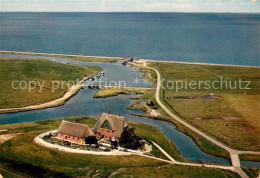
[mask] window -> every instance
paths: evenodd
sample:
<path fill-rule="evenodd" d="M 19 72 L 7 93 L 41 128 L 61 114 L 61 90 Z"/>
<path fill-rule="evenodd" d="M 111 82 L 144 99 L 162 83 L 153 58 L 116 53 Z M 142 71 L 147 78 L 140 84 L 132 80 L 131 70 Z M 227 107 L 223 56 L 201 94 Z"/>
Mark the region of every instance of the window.
<path fill-rule="evenodd" d="M 110 125 L 108 121 L 106 119 L 101 126 L 101 128 L 108 129 L 112 130 Z"/>

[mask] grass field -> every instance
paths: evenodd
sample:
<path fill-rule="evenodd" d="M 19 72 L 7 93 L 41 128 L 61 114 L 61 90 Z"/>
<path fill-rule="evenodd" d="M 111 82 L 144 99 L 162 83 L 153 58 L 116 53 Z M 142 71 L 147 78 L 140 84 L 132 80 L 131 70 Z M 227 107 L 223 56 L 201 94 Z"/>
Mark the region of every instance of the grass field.
<path fill-rule="evenodd" d="M 119 59 L 112 58 L 108 58 L 92 57 L 76 57 L 64 56 L 60 56 L 58 57 L 65 58 L 78 61 L 94 62 L 115 62 L 119 60 Z"/>
<path fill-rule="evenodd" d="M 24 55 L 26 59 L 26 55 L 43 56 L 50 57 L 54 57 L 65 58 L 78 61 L 95 62 L 115 62 L 119 60 L 120 59 L 114 58 L 96 57 L 80 56 L 63 55 L 62 54 L 58 55 L 58 54 L 53 55 L 49 54 L 39 54 L 31 52 L 24 53 L 18 52 L 0 52 L 0 53 L 5 54 L 15 54 Z"/>
<path fill-rule="evenodd" d="M 244 154 L 241 154 L 239 155 L 240 159 L 244 160 L 242 159 L 246 160 L 244 159 L 255 161 L 259 161 L 260 159 L 260 155 L 245 154 Z"/>
<path fill-rule="evenodd" d="M 19 124 L 15 124 L 13 129 L 10 124 L 9 127 L 8 133 L 24 132 L 22 134 L 2 144 L 0 148 L 0 163 L 3 167 L 24 175 L 35 176 L 40 174 L 44 177 L 60 176 L 64 177 L 69 176 L 88 176 L 86 177 L 95 176 L 102 177 L 110 175 L 122 169 L 131 171 L 133 170 L 138 172 L 142 169 L 144 169 L 144 176 L 149 175 L 151 170 L 152 172 L 161 170 L 161 166 L 167 165 L 169 164 L 155 160 L 138 156 L 98 156 L 90 155 L 72 154 L 44 148 L 33 143 L 33 138 L 39 134 L 48 130 L 57 129 L 62 119 L 57 119 L 53 120 L 48 120 L 36 122 L 35 125 L 29 122 L 29 125 L 23 124 L 20 127 Z M 175 158 L 181 160 L 175 147 L 167 140 L 163 134 L 153 127 L 142 124 L 130 122 L 136 130 L 137 134 L 152 140 L 159 144 L 163 148 L 170 152 Z M 171 171 L 166 174 L 170 176 L 177 175 L 181 175 L 181 171 L 183 176 L 190 177 L 200 175 L 205 177 L 210 174 L 227 176 L 234 175 L 232 172 L 215 169 L 195 168 L 190 168 L 183 166 L 172 166 Z M 75 118 L 65 118 L 67 120 L 89 125 L 92 128 L 96 121 L 96 118 L 77 117 Z M 156 150 L 152 154 L 160 157 L 161 153 Z M 128 176 L 129 172 L 121 173 L 120 174 Z M 188 169 L 192 169 L 194 171 L 185 171 Z M 1 128 L 6 127 L 3 124 Z M 141 171 L 138 175 L 142 175 Z"/>
<path fill-rule="evenodd" d="M 148 89 L 134 88 L 127 88 L 129 89 L 125 88 L 106 88 L 101 90 L 100 90 L 96 93 L 95 93 L 94 97 L 97 98 L 104 98 L 114 96 L 116 96 L 120 94 L 140 94 L 147 90 Z"/>
<path fill-rule="evenodd" d="M 152 63 L 151 66 L 157 68 L 165 79 L 163 83 L 165 88 L 162 93 L 164 102 L 178 115 L 202 130 L 228 145 L 234 148 L 244 150 L 254 150 L 259 151 L 260 145 L 260 125 L 259 121 L 260 115 L 260 106 L 259 102 L 260 96 L 259 90 L 260 86 L 260 82 L 259 78 L 260 72 L 260 68 L 231 67 L 199 65 L 165 63 Z M 188 82 L 192 80 L 199 81 L 208 80 L 212 82 L 221 78 L 224 80 L 233 82 L 240 79 L 246 81 L 251 81 L 250 90 L 240 89 L 233 90 L 229 89 L 203 89 L 203 83 L 201 89 L 192 89 L 188 87 L 187 89 L 180 89 L 176 93 L 176 87 L 171 89 L 167 88 L 167 81 L 173 81 L 176 85 L 176 81 L 186 81 Z M 221 98 L 219 99 L 198 99 L 198 97 L 208 96 L 210 93 L 214 93 L 214 96 Z M 186 99 L 182 97 L 190 97 L 194 99 Z"/>
<path fill-rule="evenodd" d="M 217 177 L 221 178 L 226 177 L 239 177 L 236 173 L 219 170 L 217 171 L 209 170 L 206 168 L 202 168 L 183 166 L 169 165 L 166 165 L 155 168 L 132 168 L 119 171 L 118 173 L 113 176 L 117 178 L 126 177 L 158 177 L 159 174 L 159 177 L 187 177 L 191 178 L 206 177 Z"/>
<path fill-rule="evenodd" d="M 0 87 L 1 85 L 0 94 L 0 108 L 20 107 L 35 104 L 46 102 L 60 97 L 66 92 L 68 88 L 73 83 L 69 83 L 69 81 L 75 82 L 77 79 L 81 80 L 84 75 L 92 75 L 102 70 L 100 67 L 90 66 L 78 66 L 70 64 L 63 64 L 49 61 L 45 60 L 29 60 L 7 59 L 0 59 Z M 13 89 L 12 84 L 13 81 L 19 81 L 13 86 L 18 89 Z M 19 82 L 24 81 L 21 86 L 23 89 L 19 88 L 19 84 Z M 56 82 L 52 83 L 54 81 L 59 81 L 60 83 L 59 88 Z M 52 85 L 59 89 L 52 91 L 53 88 Z M 29 87 L 34 88 L 29 92 Z M 28 81 L 34 81 L 29 85 Z M 43 86 L 41 91 L 40 92 L 41 86 Z M 25 84 L 26 81 L 27 87 Z M 63 84 L 61 83 L 63 80 Z"/>

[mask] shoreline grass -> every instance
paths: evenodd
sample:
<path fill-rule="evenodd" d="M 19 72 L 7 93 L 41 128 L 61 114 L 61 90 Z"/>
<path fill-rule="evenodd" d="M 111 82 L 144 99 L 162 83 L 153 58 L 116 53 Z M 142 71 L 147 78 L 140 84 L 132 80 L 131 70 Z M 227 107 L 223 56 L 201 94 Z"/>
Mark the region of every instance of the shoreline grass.
<path fill-rule="evenodd" d="M 134 95 L 146 93 L 144 92 L 151 89 L 141 88 L 132 88 L 116 87 L 107 87 L 105 88 L 104 88 L 100 90 L 94 94 L 94 98 L 105 98 L 114 96 L 118 96 L 119 94 Z"/>
<path fill-rule="evenodd" d="M 239 158 L 243 160 L 254 161 L 260 161 L 260 155 L 248 154 L 241 154 L 240 153 Z"/>

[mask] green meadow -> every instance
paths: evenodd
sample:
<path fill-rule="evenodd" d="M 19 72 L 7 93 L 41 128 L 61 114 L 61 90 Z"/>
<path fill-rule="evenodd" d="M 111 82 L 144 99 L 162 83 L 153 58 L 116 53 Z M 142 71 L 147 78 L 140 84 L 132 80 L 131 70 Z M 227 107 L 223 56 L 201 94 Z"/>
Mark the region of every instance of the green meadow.
<path fill-rule="evenodd" d="M 4 108 L 21 107 L 45 102 L 53 100 L 58 98 L 62 96 L 68 89 L 72 84 L 72 83 L 82 79 L 84 75 L 90 76 L 102 70 L 100 67 L 90 66 L 79 66 L 70 64 L 66 64 L 58 63 L 46 60 L 8 59 L 0 59 L 0 101 L 0 108 Z M 20 89 L 19 85 L 22 80 L 21 87 Z M 53 90 L 53 86 L 58 89 Z M 32 87 L 31 91 L 30 92 L 29 87 Z M 16 80 L 18 82 L 11 83 Z M 34 81 L 30 84 L 29 81 Z M 59 87 L 57 82 L 60 82 Z M 12 86 L 13 83 L 14 89 Z"/>
<path fill-rule="evenodd" d="M 201 130 L 213 136 L 217 139 L 234 148 L 244 150 L 251 150 L 260 151 L 260 135 L 258 134 L 260 130 L 260 125 L 259 121 L 260 115 L 260 106 L 259 102 L 260 96 L 259 90 L 260 86 L 260 81 L 259 77 L 260 73 L 260 68 L 234 67 L 222 66 L 200 65 L 188 64 L 166 63 L 161 63 L 150 63 L 149 65 L 159 70 L 160 74 L 164 79 L 163 84 L 166 89 L 162 89 L 161 97 L 166 105 L 176 114 Z M 176 85 L 172 88 L 169 84 L 170 82 L 187 81 L 188 83 L 191 81 L 208 81 L 213 82 L 220 79 L 221 77 L 223 81 L 231 82 L 233 87 L 235 81 L 250 81 L 249 89 L 245 89 L 246 82 L 242 86 L 243 89 L 230 89 L 230 86 L 226 90 L 225 83 L 221 84 L 223 89 L 204 89 L 205 85 L 201 84 L 201 88 L 194 89 L 189 87 L 176 90 Z M 212 95 L 218 99 L 202 99 L 199 97 L 203 97 Z M 204 151 L 203 147 L 197 139 L 193 137 L 197 143 L 201 146 Z M 216 88 L 220 87 L 220 84 L 216 84 Z M 171 118 L 170 121 L 174 122 Z"/>
<path fill-rule="evenodd" d="M 119 172 L 114 176 L 115 178 L 136 177 L 158 177 L 159 174 L 161 178 L 162 177 L 187 177 L 191 178 L 206 177 L 217 177 L 221 178 L 226 177 L 234 178 L 235 177 L 239 177 L 236 173 L 232 172 L 223 171 L 221 170 L 215 171 L 205 168 L 190 167 L 186 166 L 168 165 L 164 165 L 156 168 L 147 168 L 149 167 L 141 168 L 134 168 L 117 171 Z"/>

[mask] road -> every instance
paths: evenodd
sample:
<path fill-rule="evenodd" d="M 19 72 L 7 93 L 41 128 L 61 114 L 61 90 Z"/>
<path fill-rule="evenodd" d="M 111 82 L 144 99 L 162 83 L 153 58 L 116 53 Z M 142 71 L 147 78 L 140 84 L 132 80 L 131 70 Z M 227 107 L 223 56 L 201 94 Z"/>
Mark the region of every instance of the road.
<path fill-rule="evenodd" d="M 161 102 L 160 98 L 161 80 L 161 76 L 158 70 L 154 68 L 149 67 L 145 66 L 147 65 L 133 64 L 134 65 L 151 70 L 155 71 L 157 75 L 157 84 L 156 88 L 155 97 L 156 101 L 163 110 L 170 116 L 174 119 L 193 131 L 195 132 L 204 138 L 218 146 L 229 152 L 232 165 L 237 173 L 242 177 L 245 178 L 249 177 L 242 171 L 239 157 L 238 155 L 243 153 L 250 154 L 260 154 L 260 152 L 246 151 L 242 151 L 234 149 L 233 149 L 222 143 L 212 138 L 195 127 L 188 123 L 183 120 L 174 114 Z"/>
<path fill-rule="evenodd" d="M 0 135 L 0 145 L 4 143 L 6 141 L 18 135 L 23 134 L 21 133 L 14 133 L 12 134 Z"/>

